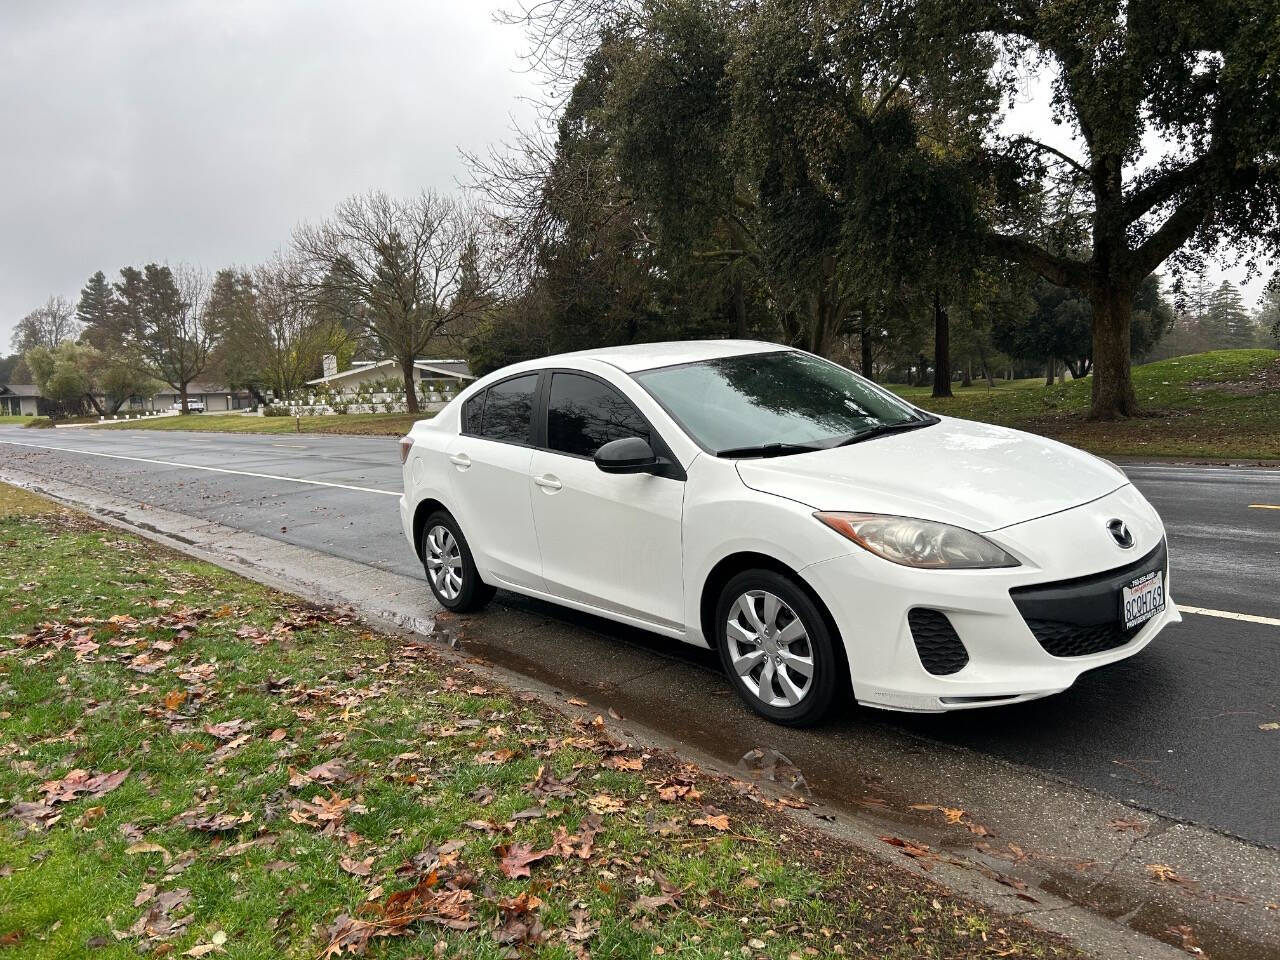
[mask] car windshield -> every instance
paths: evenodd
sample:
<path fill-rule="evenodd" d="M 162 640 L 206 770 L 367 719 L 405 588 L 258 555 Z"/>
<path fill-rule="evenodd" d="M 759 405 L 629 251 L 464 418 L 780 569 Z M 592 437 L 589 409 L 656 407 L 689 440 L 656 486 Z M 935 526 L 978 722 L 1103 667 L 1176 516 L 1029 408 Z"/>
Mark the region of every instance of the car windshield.
<path fill-rule="evenodd" d="M 701 446 L 719 456 L 774 456 L 830 447 L 889 432 L 926 426 L 937 421 L 841 366 L 801 352 L 784 350 L 728 357 L 639 372 L 633 376 L 662 405 Z"/>

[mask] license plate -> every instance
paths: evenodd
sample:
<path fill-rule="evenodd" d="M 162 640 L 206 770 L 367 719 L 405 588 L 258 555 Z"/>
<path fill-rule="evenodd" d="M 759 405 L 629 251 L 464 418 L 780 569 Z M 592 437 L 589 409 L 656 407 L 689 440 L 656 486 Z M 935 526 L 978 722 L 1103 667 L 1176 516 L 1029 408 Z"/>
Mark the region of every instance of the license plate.
<path fill-rule="evenodd" d="M 1135 579 L 1122 589 L 1121 606 L 1121 619 L 1126 630 L 1134 627 L 1162 612 L 1165 607 L 1165 595 L 1163 577 L 1163 571 L 1154 571 Z"/>

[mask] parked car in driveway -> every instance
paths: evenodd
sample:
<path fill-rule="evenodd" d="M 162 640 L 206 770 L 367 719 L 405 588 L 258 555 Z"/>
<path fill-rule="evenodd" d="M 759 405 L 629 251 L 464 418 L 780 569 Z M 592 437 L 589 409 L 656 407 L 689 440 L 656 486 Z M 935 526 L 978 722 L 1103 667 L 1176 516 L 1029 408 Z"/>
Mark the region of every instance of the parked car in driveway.
<path fill-rule="evenodd" d="M 507 367 L 473 383 L 433 419 L 418 422 L 400 444 L 405 479 L 401 521 L 437 600 L 450 611 L 476 610 L 500 587 L 718 650 L 733 687 L 754 710 L 778 723 L 813 723 L 841 698 L 887 709 L 928 712 L 1014 703 L 1063 691 L 1085 672 L 1136 654 L 1179 615 L 1170 597 L 1164 526 L 1155 511 L 1115 465 L 1057 442 L 1005 428 L 931 415 L 839 365 L 798 350 L 752 341 L 708 341 L 624 346 L 544 358 Z"/>
<path fill-rule="evenodd" d="M 187 409 L 188 413 L 201 413 L 205 412 L 205 404 L 203 400 L 188 398 Z M 174 412 L 182 412 L 182 405 L 180 401 L 173 402 L 169 409 Z"/>

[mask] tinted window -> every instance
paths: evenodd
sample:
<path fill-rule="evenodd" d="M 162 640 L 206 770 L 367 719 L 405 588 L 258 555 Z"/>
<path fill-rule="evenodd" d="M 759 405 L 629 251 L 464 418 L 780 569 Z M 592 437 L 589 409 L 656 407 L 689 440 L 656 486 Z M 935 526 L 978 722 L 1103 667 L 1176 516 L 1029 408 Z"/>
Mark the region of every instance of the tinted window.
<path fill-rule="evenodd" d="M 616 390 L 597 380 L 579 375 L 556 373 L 552 378 L 548 411 L 548 445 L 549 449 L 590 458 L 602 444 L 626 437 L 641 437 L 651 442 L 649 429 L 632 404 Z"/>
<path fill-rule="evenodd" d="M 462 423 L 462 432 L 467 434 L 480 435 L 485 396 L 486 391 L 482 391 L 466 401 L 463 408 Z"/>
<path fill-rule="evenodd" d="M 839 365 L 799 352 L 786 350 L 722 358 L 635 373 L 635 378 L 680 421 L 686 430 L 708 450 L 721 451 L 767 444 L 799 444 L 829 446 L 878 427 L 929 421 L 900 399 Z"/>
<path fill-rule="evenodd" d="M 532 412 L 537 381 L 537 374 L 529 374 L 504 381 L 489 388 L 486 392 L 481 434 L 485 438 L 504 442 L 529 443 Z"/>

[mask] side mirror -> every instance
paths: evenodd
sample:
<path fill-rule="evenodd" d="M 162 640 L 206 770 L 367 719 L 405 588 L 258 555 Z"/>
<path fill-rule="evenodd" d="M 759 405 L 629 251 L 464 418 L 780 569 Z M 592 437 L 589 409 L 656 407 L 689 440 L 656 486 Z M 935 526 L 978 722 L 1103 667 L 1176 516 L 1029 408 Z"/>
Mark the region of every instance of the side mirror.
<path fill-rule="evenodd" d="M 630 437 L 611 441 L 599 447 L 594 456 L 595 465 L 603 472 L 618 474 L 629 474 L 650 472 L 659 465 L 659 460 L 646 440 L 636 437 Z"/>

